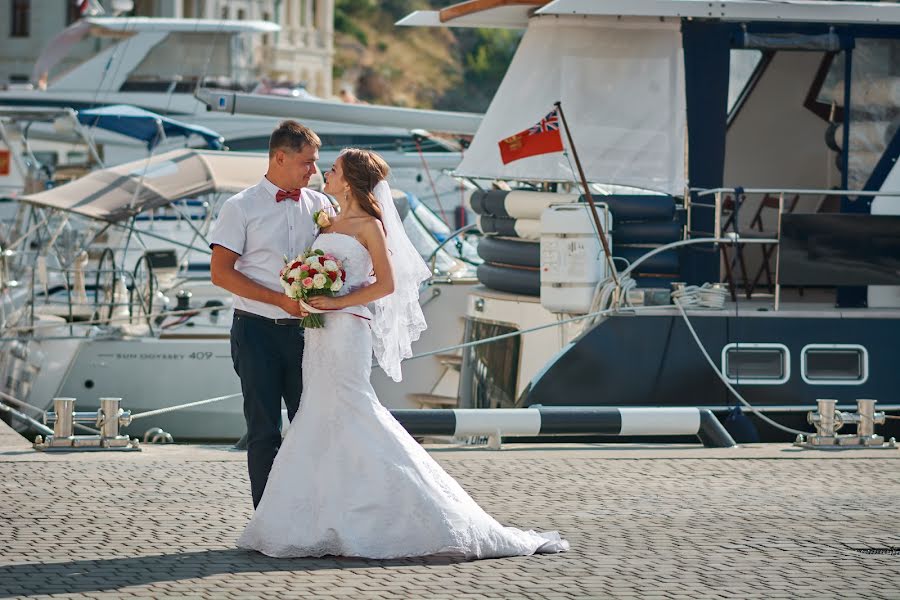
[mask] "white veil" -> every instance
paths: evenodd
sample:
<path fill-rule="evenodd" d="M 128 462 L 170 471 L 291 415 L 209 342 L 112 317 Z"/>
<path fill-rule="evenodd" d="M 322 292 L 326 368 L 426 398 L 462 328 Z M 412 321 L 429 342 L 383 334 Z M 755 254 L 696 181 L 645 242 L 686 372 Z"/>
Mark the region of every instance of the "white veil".
<path fill-rule="evenodd" d="M 379 204 L 386 235 L 386 243 L 394 279 L 394 292 L 372 303 L 374 317 L 372 321 L 373 351 L 379 366 L 396 382 L 402 381 L 401 361 L 412 356 L 411 344 L 418 339 L 427 326 L 419 301 L 420 284 L 431 277 L 431 272 L 407 236 L 398 212 L 395 206 L 388 183 L 382 179 L 374 188 L 374 194 Z"/>

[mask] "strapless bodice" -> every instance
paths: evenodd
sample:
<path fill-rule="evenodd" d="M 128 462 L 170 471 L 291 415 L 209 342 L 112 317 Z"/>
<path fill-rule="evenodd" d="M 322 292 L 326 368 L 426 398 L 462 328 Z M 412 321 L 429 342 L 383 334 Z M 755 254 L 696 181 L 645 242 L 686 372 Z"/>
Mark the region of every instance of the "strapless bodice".
<path fill-rule="evenodd" d="M 328 254 L 332 254 L 342 262 L 345 273 L 344 287 L 335 295 L 342 296 L 361 287 L 369 285 L 372 275 L 372 264 L 370 255 L 366 248 L 353 236 L 346 234 L 334 232 L 324 232 L 319 234 L 312 246 L 313 249 L 319 249 Z"/>

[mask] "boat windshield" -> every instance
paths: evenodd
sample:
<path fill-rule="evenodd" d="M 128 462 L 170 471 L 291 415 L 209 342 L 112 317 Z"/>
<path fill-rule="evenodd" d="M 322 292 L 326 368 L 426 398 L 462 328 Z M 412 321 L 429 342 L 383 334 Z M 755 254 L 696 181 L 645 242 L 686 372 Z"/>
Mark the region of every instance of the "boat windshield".
<path fill-rule="evenodd" d="M 252 90 L 259 78 L 259 73 L 254 56 L 252 40 L 248 34 L 222 34 L 215 32 L 170 32 L 163 42 L 154 46 L 128 76 L 122 86 L 120 91 L 169 91 L 173 84 L 176 91 L 191 92 L 199 82 L 205 85 L 213 85 L 219 89 Z"/>
<path fill-rule="evenodd" d="M 134 33 L 113 32 L 100 28 L 74 30 L 71 34 L 54 43 L 54 47 L 45 51 L 35 68 L 35 83 L 42 85 L 51 84 L 70 71 L 93 59 L 110 48 L 132 37 Z"/>
<path fill-rule="evenodd" d="M 763 53 L 755 49 L 731 49 L 730 54 L 730 66 L 728 92 L 728 115 L 732 114 L 747 90 L 763 59 Z"/>
<path fill-rule="evenodd" d="M 192 92 L 198 83 L 224 89 L 251 91 L 259 79 L 259 70 L 250 33 L 203 31 L 170 31 L 161 42 L 154 44 L 141 55 L 142 50 L 140 34 L 95 27 L 88 30 L 74 31 L 68 38 L 60 40 L 43 58 L 41 72 L 34 75 L 40 86 L 57 83 L 62 77 L 92 60 L 103 60 L 99 55 L 104 54 L 121 59 L 127 54 L 126 64 L 137 64 L 122 80 L 120 91 L 177 92 Z"/>

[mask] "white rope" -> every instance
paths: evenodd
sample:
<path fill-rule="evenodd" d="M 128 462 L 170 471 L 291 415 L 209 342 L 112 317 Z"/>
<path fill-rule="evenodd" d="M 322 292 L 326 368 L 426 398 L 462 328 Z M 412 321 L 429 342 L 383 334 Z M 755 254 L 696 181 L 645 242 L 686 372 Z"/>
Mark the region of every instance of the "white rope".
<path fill-rule="evenodd" d="M 682 299 L 675 299 L 673 294 L 673 301 L 678 309 L 696 343 L 709 365 L 731 393 L 748 409 L 765 422 L 778 429 L 794 435 L 809 435 L 810 432 L 804 432 L 784 426 L 767 417 L 758 409 L 754 407 L 741 396 L 741 395 L 731 384 L 713 361 L 706 350 L 693 327 L 682 305 Z M 689 292 L 699 298 L 698 291 Z M 698 302 L 700 300 L 692 300 Z"/>
<path fill-rule="evenodd" d="M 242 392 L 229 395 L 211 398 L 194 402 L 168 407 L 139 413 L 131 416 L 132 421 L 138 419 L 167 413 L 190 407 L 202 405 L 221 401 L 242 396 Z"/>
<path fill-rule="evenodd" d="M 700 286 L 687 286 L 672 292 L 671 296 L 674 304 L 677 306 L 698 309 L 715 309 L 720 310 L 724 308 L 727 294 L 727 290 L 723 287 L 716 284 L 711 284 L 707 283 Z"/>
<path fill-rule="evenodd" d="M 599 315 L 617 311 L 607 310 L 597 313 L 587 314 L 532 328 L 465 343 L 413 356 L 406 360 L 411 360 L 437 354 L 447 353 L 451 351 L 488 343 L 515 336 L 589 318 Z M 242 395 L 242 392 L 198 401 L 139 413 L 132 416 L 132 420 L 163 414 L 187 408 L 234 398 Z"/>

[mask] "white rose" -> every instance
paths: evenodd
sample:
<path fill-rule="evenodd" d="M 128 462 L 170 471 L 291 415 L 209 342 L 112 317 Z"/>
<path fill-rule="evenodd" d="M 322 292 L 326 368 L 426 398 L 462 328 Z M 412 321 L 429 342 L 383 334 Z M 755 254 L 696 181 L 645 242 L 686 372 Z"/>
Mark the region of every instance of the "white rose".
<path fill-rule="evenodd" d="M 286 294 L 290 294 L 291 292 L 292 286 L 284 280 L 280 279 L 281 284 L 283 289 Z"/>
<path fill-rule="evenodd" d="M 339 291 L 343 287 L 343 283 L 338 279 L 330 286 L 330 290 L 335 293 Z"/>
<path fill-rule="evenodd" d="M 315 289 L 321 289 L 326 285 L 327 279 L 325 275 L 321 273 L 317 273 L 313 278 L 313 284 Z"/>
<path fill-rule="evenodd" d="M 300 279 L 304 277 L 303 271 L 298 267 L 298 268 L 293 269 L 289 272 L 288 276 L 295 279 L 295 280 Z"/>
<path fill-rule="evenodd" d="M 290 295 L 295 298 L 301 296 L 302 286 L 299 279 L 290 285 Z"/>
<path fill-rule="evenodd" d="M 318 256 L 312 256 L 308 258 L 307 258 L 305 262 L 307 264 L 312 266 L 313 265 L 317 266 L 319 265 Z"/>
<path fill-rule="evenodd" d="M 331 272 L 337 271 L 338 267 L 334 260 L 326 260 L 323 265 L 325 270 Z"/>

